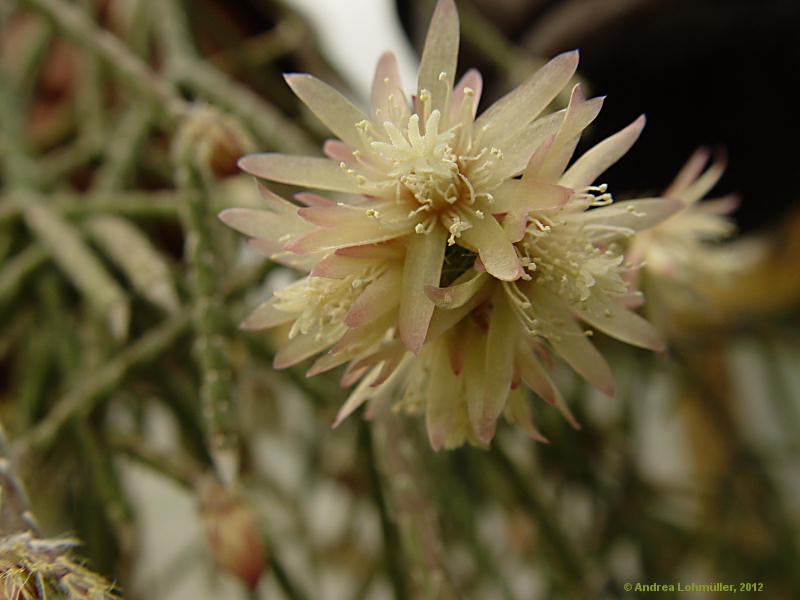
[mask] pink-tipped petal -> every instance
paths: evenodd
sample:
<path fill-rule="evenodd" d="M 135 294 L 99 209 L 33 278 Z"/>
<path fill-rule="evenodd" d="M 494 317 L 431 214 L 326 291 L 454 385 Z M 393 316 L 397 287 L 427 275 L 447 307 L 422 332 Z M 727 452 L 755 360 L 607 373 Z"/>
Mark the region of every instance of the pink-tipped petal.
<path fill-rule="evenodd" d="M 544 308 L 547 313 L 547 318 L 558 322 L 560 331 L 558 335 L 550 336 L 547 339 L 554 351 L 558 354 L 581 376 L 601 391 L 612 397 L 615 393 L 615 382 L 609 366 L 602 354 L 594 347 L 561 300 L 542 288 L 537 288 L 532 299 L 533 303 Z"/>
<path fill-rule="evenodd" d="M 380 366 L 376 366 L 362 378 L 359 384 L 356 388 L 350 395 L 347 400 L 338 412 L 332 427 L 336 428 L 353 412 L 366 401 L 373 397 L 379 392 L 374 388 L 370 387 L 371 383 L 376 379 L 380 371 Z"/>
<path fill-rule="evenodd" d="M 705 201 L 696 205 L 694 209 L 697 212 L 722 216 L 727 215 L 734 211 L 741 203 L 741 197 L 732 193 L 723 197 Z"/>
<path fill-rule="evenodd" d="M 391 309 L 396 308 L 400 293 L 400 288 L 402 281 L 402 274 L 400 269 L 390 269 L 367 286 L 354 302 L 345 317 L 344 322 L 348 327 L 355 328 L 366 324 L 376 319 Z"/>
<path fill-rule="evenodd" d="M 296 74 L 284 74 L 285 79 L 294 92 L 325 125 L 344 142 L 353 148 L 364 150 L 362 140 L 355 125 L 362 121 L 367 120 L 367 116 L 334 88 L 309 74 Z"/>
<path fill-rule="evenodd" d="M 381 124 L 391 116 L 393 108 L 405 109 L 398 117 L 400 121 L 407 119 L 409 111 L 403 88 L 402 82 L 396 57 L 392 52 L 384 52 L 380 57 L 377 63 L 372 85 L 371 94 L 372 114 L 374 115 L 376 124 Z"/>
<path fill-rule="evenodd" d="M 453 0 L 439 0 L 433 14 L 426 38 L 420 63 L 418 78 L 418 90 L 426 90 L 430 93 L 432 109 L 438 109 L 446 117 L 453 88 L 456 70 L 460 29 L 457 11 Z"/>
<path fill-rule="evenodd" d="M 353 155 L 354 149 L 349 145 L 337 139 L 328 139 L 323 144 L 323 154 L 339 163 L 344 162 L 349 164 L 354 161 Z"/>
<path fill-rule="evenodd" d="M 470 345 L 470 350 L 465 357 L 464 366 L 464 371 L 469 374 L 469 385 L 464 386 L 464 394 L 470 423 L 477 438 L 482 442 L 488 444 L 491 440 L 495 432 L 496 422 L 485 418 L 485 406 L 487 394 L 491 391 L 487 386 L 486 359 L 486 336 L 479 334 L 472 334 L 464 341 Z"/>
<path fill-rule="evenodd" d="M 283 311 L 275 307 L 277 300 L 276 298 L 271 298 L 262 304 L 247 317 L 239 326 L 243 330 L 256 330 L 270 328 L 291 321 L 296 318 L 295 314 Z"/>
<path fill-rule="evenodd" d="M 598 115 L 603 105 L 603 98 L 594 98 L 587 101 L 584 96 L 580 84 L 576 84 L 573 89 L 569 104 L 562 124 L 543 163 L 538 168 L 538 177 L 545 181 L 557 181 L 563 172 L 572 156 L 582 132 Z"/>
<path fill-rule="evenodd" d="M 711 155 L 710 149 L 706 147 L 700 147 L 691 156 L 678 173 L 672 182 L 664 192 L 663 196 L 674 196 L 680 193 L 699 177 L 708 161 Z"/>
<path fill-rule="evenodd" d="M 330 341 L 324 337 L 317 339 L 315 335 L 311 334 L 309 335 L 298 335 L 288 342 L 275 356 L 273 363 L 274 369 L 282 369 L 291 366 L 308 358 L 319 352 L 330 345 Z"/>
<path fill-rule="evenodd" d="M 513 421 L 519 424 L 525 433 L 533 439 L 542 443 L 549 444 L 549 440 L 538 430 L 534 423 L 533 412 L 527 399 L 520 392 L 512 392 L 509 396 L 507 403 L 506 415 Z"/>
<path fill-rule="evenodd" d="M 299 255 L 283 250 L 283 244 L 272 240 L 256 238 L 251 238 L 247 240 L 248 245 L 254 248 L 271 260 L 290 267 L 303 271 L 310 271 L 321 258 L 318 254 Z"/>
<path fill-rule="evenodd" d="M 376 263 L 368 259 L 359 259 L 341 256 L 336 254 L 331 254 L 319 261 L 311 270 L 310 275 L 315 276 L 333 279 L 342 279 L 354 273 L 364 272 Z"/>
<path fill-rule="evenodd" d="M 436 351 L 432 367 L 432 374 L 427 401 L 425 419 L 430 442 L 433 449 L 438 452 L 452 428 L 452 422 L 459 400 L 459 380 L 449 366 L 447 357 L 443 351 Z"/>
<path fill-rule="evenodd" d="M 677 196 L 689 205 L 695 204 L 711 190 L 721 177 L 726 167 L 727 159 L 724 152 L 720 152 L 711 166 L 694 181 L 677 195 Z"/>
<path fill-rule="evenodd" d="M 410 234 L 403 275 L 402 293 L 398 321 L 398 330 L 400 338 L 410 351 L 418 353 L 425 339 L 435 304 L 425 295 L 425 286 L 438 285 L 440 278 L 447 233 L 443 227 L 437 226 L 428 234 Z"/>
<path fill-rule="evenodd" d="M 443 288 L 435 286 L 425 286 L 425 293 L 437 307 L 449 310 L 463 306 L 467 302 L 486 284 L 489 276 L 485 273 L 477 273 L 475 276 L 461 283 Z"/>
<path fill-rule="evenodd" d="M 627 343 L 644 348 L 662 352 L 666 347 L 657 331 L 649 322 L 632 312 L 616 305 L 607 300 L 591 296 L 584 303 L 573 306 L 574 312 L 584 321 L 608 335 Z"/>
<path fill-rule="evenodd" d="M 645 116 L 641 115 L 632 123 L 620 131 L 599 143 L 582 155 L 562 176 L 559 183 L 577 190 L 584 188 L 594 182 L 597 177 L 620 159 L 633 145 L 638 138 L 645 125 Z"/>
<path fill-rule="evenodd" d="M 575 72 L 578 62 L 578 51 L 572 51 L 558 55 L 537 71 L 518 87 L 491 106 L 474 122 L 479 144 L 486 146 L 494 146 L 504 149 L 504 142 L 513 136 L 515 131 L 531 122 L 551 101 L 568 82 Z"/>
<path fill-rule="evenodd" d="M 472 68 L 465 73 L 454 88 L 451 105 L 451 114 L 455 114 L 462 102 L 465 95 L 466 88 L 472 90 L 472 117 L 474 118 L 477 113 L 479 103 L 482 92 L 483 82 L 480 72 L 476 69 Z"/>
<path fill-rule="evenodd" d="M 590 240 L 594 243 L 604 245 L 622 237 L 629 237 L 635 233 L 657 225 L 685 208 L 685 204 L 681 200 L 674 198 L 650 198 L 618 202 L 582 213 L 576 217 L 585 223 L 585 230 L 588 234 Z"/>
<path fill-rule="evenodd" d="M 498 286 L 492 299 L 492 308 L 487 335 L 485 361 L 486 385 L 481 430 L 488 431 L 490 422 L 496 422 L 505 405 L 506 399 L 510 389 L 513 377 L 515 349 L 520 332 L 519 324 L 511 308 L 505 299 L 505 293 L 502 288 Z M 490 441 L 479 437 L 485 444 Z"/>
<path fill-rule="evenodd" d="M 513 245 L 508 239 L 502 227 L 494 217 L 488 215 L 480 220 L 474 220 L 471 228 L 461 232 L 460 243 L 468 248 L 479 253 L 480 258 L 488 273 L 504 281 L 512 281 L 520 278 L 524 273 L 518 256 Z"/>
<path fill-rule="evenodd" d="M 543 211 L 561 207 L 568 201 L 573 192 L 570 188 L 540 181 L 523 178 L 506 180 L 493 194 L 496 200 L 492 208 L 497 212 L 506 212 L 516 214 L 525 214 L 530 211 Z"/>
<path fill-rule="evenodd" d="M 307 206 L 330 206 L 335 204 L 334 202 L 320 195 L 310 192 L 298 192 L 293 196 L 296 200 Z"/>
<path fill-rule="evenodd" d="M 360 193 L 354 179 L 347 174 L 337 163 L 331 159 L 273 153 L 249 154 L 240 158 L 237 164 L 244 171 L 258 177 L 289 184 L 306 187 L 353 193 Z"/>
<path fill-rule="evenodd" d="M 521 127 L 515 125 L 507 140 L 504 140 L 502 148 L 503 159 L 497 163 L 493 169 L 494 174 L 499 180 L 503 180 L 520 175 L 530 163 L 536 153 L 540 153 L 542 160 L 548 149 L 542 147 L 549 138 L 554 138 L 556 132 L 563 120 L 567 110 L 563 109 L 536 119 L 527 125 Z"/>

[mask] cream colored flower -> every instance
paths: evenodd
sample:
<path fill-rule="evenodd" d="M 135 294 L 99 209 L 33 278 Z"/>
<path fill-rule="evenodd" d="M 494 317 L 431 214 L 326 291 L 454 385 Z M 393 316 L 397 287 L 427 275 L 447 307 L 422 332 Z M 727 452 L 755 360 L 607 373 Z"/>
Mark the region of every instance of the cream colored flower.
<path fill-rule="evenodd" d="M 697 296 L 699 285 L 710 280 L 722 283 L 750 261 L 733 247 L 720 246 L 716 243 L 734 234 L 736 230 L 735 224 L 727 215 L 739 205 L 738 197 L 731 195 L 712 200 L 700 201 L 717 183 L 725 168 L 725 156 L 718 157 L 709 167 L 705 168 L 710 158 L 709 149 L 701 148 L 693 154 L 668 188 L 664 191 L 663 196 L 680 199 L 684 205 L 681 210 L 657 226 L 636 235 L 632 241 L 628 253 L 631 260 L 643 263 L 642 274 L 651 279 L 667 282 L 674 292 L 685 297 Z"/>
<path fill-rule="evenodd" d="M 542 112 L 575 73 L 577 52 L 560 55 L 475 119 L 482 79 L 474 69 L 453 85 L 458 41 L 458 20 L 452 0 L 439 0 L 426 41 L 416 95 L 410 103 L 404 99 L 393 55 L 384 54 L 376 70 L 371 116 L 367 117 L 329 86 L 305 74 L 286 77 L 295 92 L 339 138 L 325 143 L 326 159 L 262 153 L 241 159 L 240 166 L 258 177 L 350 194 L 337 203 L 309 193 L 298 194 L 295 205 L 260 187 L 269 211 L 234 209 L 220 213 L 226 223 L 252 237 L 251 243 L 279 262 L 308 271 L 309 275 L 277 293 L 243 323 L 245 328 L 263 328 L 290 322 L 289 341 L 276 355 L 275 367 L 285 367 L 328 349 L 310 368 L 309 376 L 348 362 L 342 384 L 360 382 L 337 416 L 337 424 L 366 401 L 388 399 L 401 390 L 400 409 L 425 415 L 432 447 L 452 447 L 467 441 L 484 445 L 492 439 L 500 415 L 521 424 L 529 434 L 541 440 L 520 384 L 524 383 L 576 423 L 547 373 L 548 350 L 560 355 L 581 375 L 606 393 L 614 393 L 611 372 L 578 320 L 627 342 L 656 350 L 662 345 L 651 325 L 623 306 L 636 292 L 622 276 L 627 269 L 618 241 L 660 221 L 680 207 L 678 200 L 649 199 L 613 204 L 605 187 L 592 182 L 632 146 L 644 125 L 644 117 L 592 149 L 568 167 L 581 133 L 599 113 L 603 98 L 587 99 L 576 85 L 566 109 L 543 116 Z"/>
<path fill-rule="evenodd" d="M 546 137 L 556 131 L 564 117 L 563 112 L 540 116 L 572 76 L 577 66 L 577 51 L 556 57 L 517 88 L 475 119 L 482 81 L 478 72 L 470 69 L 457 84 L 454 80 L 459 39 L 459 24 L 453 0 L 440 0 L 434 13 L 421 60 L 417 93 L 410 101 L 404 96 L 394 56 L 389 52 L 380 59 L 375 74 L 370 115 L 363 113 L 333 88 L 309 75 L 293 74 L 285 78 L 294 91 L 337 137 L 324 145 L 328 159 L 263 153 L 242 158 L 239 166 L 260 178 L 352 194 L 337 204 L 304 208 L 300 216 L 318 227 L 286 243 L 284 248 L 299 255 L 329 252 L 344 248 L 401 239 L 405 249 L 397 326 L 401 341 L 416 354 L 422 346 L 434 307 L 424 293 L 425 285 L 440 285 L 443 265 L 451 255 L 478 256 L 488 272 L 499 280 L 514 281 L 525 273 L 509 234 L 506 214 L 519 218 L 528 210 L 555 207 L 567 201 L 568 191 L 556 185 L 527 185 L 514 178 L 524 170 L 531 155 Z"/>
<path fill-rule="evenodd" d="M 593 181 L 632 146 L 645 123 L 642 118 L 590 150 L 565 171 L 583 127 L 574 121 L 599 109 L 599 102 L 585 100 L 577 86 L 559 130 L 540 145 L 521 177 L 521 185 L 557 185 L 570 191 L 569 200 L 559 208 L 529 211 L 518 220 L 503 221 L 513 235 L 526 274 L 515 282 L 501 281 L 487 273 L 480 260 L 447 287 L 426 287 L 426 292 L 436 306 L 427 341 L 417 359 L 406 364 L 407 373 L 395 381 L 406 382 L 401 406 L 413 413 L 424 413 L 432 447 L 451 447 L 465 442 L 489 444 L 500 416 L 517 423 L 535 439 L 544 439 L 533 423 L 531 410 L 520 391 L 522 382 L 560 410 L 573 426 L 577 425 L 564 400 L 548 375 L 549 350 L 560 356 L 582 376 L 607 394 L 614 395 L 614 380 L 607 362 L 588 339 L 591 334 L 579 321 L 627 343 L 654 350 L 664 348 L 658 334 L 649 323 L 625 307 L 639 294 L 624 277 L 632 265 L 624 262 L 621 241 L 633 237 L 637 231 L 652 226 L 681 208 L 680 200 L 655 198 L 613 203 L 605 185 L 593 186 Z M 340 418 L 364 400 L 380 397 L 381 391 L 360 387 L 340 414 Z"/>

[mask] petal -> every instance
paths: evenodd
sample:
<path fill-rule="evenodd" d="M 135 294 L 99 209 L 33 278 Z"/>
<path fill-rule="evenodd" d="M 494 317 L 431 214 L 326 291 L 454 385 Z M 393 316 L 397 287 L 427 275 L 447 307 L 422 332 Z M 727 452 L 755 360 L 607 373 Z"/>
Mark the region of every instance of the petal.
<path fill-rule="evenodd" d="M 361 246 L 383 242 L 406 235 L 418 235 L 411 232 L 414 225 L 412 221 L 387 218 L 378 218 L 367 215 L 363 208 L 348 210 L 338 205 L 334 207 L 312 207 L 301 209 L 303 216 L 314 218 L 316 222 L 330 224 L 330 226 L 316 229 L 294 240 L 286 245 L 286 249 L 299 254 L 342 248 L 350 246 Z"/>
<path fill-rule="evenodd" d="M 577 190 L 584 188 L 594 182 L 597 177 L 615 163 L 628 151 L 638 138 L 645 124 L 645 116 L 643 114 L 632 123 L 617 133 L 607 138 L 583 154 L 566 172 L 561 178 L 559 183 Z"/>
<path fill-rule="evenodd" d="M 573 89 L 565 117 L 543 162 L 538 167 L 537 177 L 544 181 L 558 181 L 572 156 L 582 132 L 596 117 L 602 108 L 603 98 L 594 98 L 587 101 L 584 96 L 580 85 L 576 84 Z"/>
<path fill-rule="evenodd" d="M 681 169 L 667 189 L 664 192 L 664 196 L 674 196 L 680 193 L 699 177 L 708 161 L 711 155 L 710 150 L 704 146 L 696 150 Z"/>
<path fill-rule="evenodd" d="M 265 207 L 280 214 L 287 215 L 296 215 L 298 206 L 271 191 L 269 188 L 260 181 L 255 179 L 258 191 L 265 203 Z"/>
<path fill-rule="evenodd" d="M 335 279 L 342 279 L 352 274 L 362 273 L 375 264 L 375 260 L 344 257 L 336 254 L 332 254 L 325 257 L 316 264 L 311 271 L 310 275 Z"/>
<path fill-rule="evenodd" d="M 247 240 L 248 244 L 263 254 L 271 260 L 290 267 L 305 271 L 311 270 L 321 257 L 318 253 L 314 253 L 305 255 L 297 255 L 293 253 L 285 251 L 282 244 L 271 240 L 256 238 L 251 238 Z"/>
<path fill-rule="evenodd" d="M 418 77 L 418 90 L 427 90 L 431 95 L 431 108 L 440 110 L 442 116 L 446 118 L 454 82 L 456 70 L 460 31 L 457 11 L 453 0 L 439 0 L 432 16 L 421 58 Z"/>
<path fill-rule="evenodd" d="M 506 181 L 493 193 L 495 200 L 493 206 L 493 212 L 510 212 L 516 214 L 526 213 L 530 211 L 542 211 L 561 207 L 568 201 L 573 192 L 570 188 L 558 185 L 522 178 L 524 179 L 510 179 Z"/>
<path fill-rule="evenodd" d="M 336 251 L 336 255 L 344 257 L 384 260 L 398 260 L 403 258 L 405 254 L 405 247 L 398 242 L 386 242 L 375 244 L 369 244 L 358 246 L 353 246 L 342 248 Z"/>
<path fill-rule="evenodd" d="M 471 68 L 461 78 L 454 88 L 451 104 L 451 114 L 455 116 L 463 100 L 467 87 L 473 91 L 472 113 L 473 120 L 476 114 L 482 92 L 483 82 L 481 74 L 477 69 Z"/>
<path fill-rule="evenodd" d="M 347 326 L 353 328 L 367 324 L 397 306 L 400 295 L 400 287 L 402 283 L 402 274 L 400 269 L 389 269 L 374 281 L 369 284 L 353 303 L 344 320 Z"/>
<path fill-rule="evenodd" d="M 527 341 L 521 339 L 517 350 L 516 359 L 523 379 L 528 386 L 548 403 L 556 406 L 573 428 L 580 430 L 580 426 L 557 388 L 554 384 Z"/>
<path fill-rule="evenodd" d="M 474 276 L 463 282 L 443 288 L 435 286 L 425 286 L 425 294 L 430 298 L 437 307 L 449 310 L 463 306 L 468 301 L 485 285 L 489 277 L 486 273 L 474 273 Z"/>
<path fill-rule="evenodd" d="M 434 308 L 434 304 L 425 294 L 425 286 L 438 285 L 440 278 L 447 234 L 443 227 L 435 226 L 429 234 L 412 234 L 409 239 L 408 250 L 404 266 L 401 301 L 398 322 L 399 337 L 410 351 L 418 353 L 425 339 Z"/>
<path fill-rule="evenodd" d="M 332 427 L 336 427 L 362 404 L 371 397 L 379 393 L 374 389 L 369 386 L 377 377 L 380 371 L 380 366 L 377 366 L 362 378 L 358 386 L 350 395 L 338 412 Z"/>
<path fill-rule="evenodd" d="M 615 203 L 583 212 L 570 217 L 584 221 L 584 229 L 593 243 L 600 244 L 605 244 L 621 237 L 632 235 L 636 232 L 655 226 L 685 208 L 684 202 L 675 198 L 650 198 Z"/>
<path fill-rule="evenodd" d="M 507 402 L 506 415 L 509 419 L 518 423 L 521 427 L 531 438 L 543 443 L 550 443 L 547 439 L 536 427 L 533 420 L 533 415 L 530 404 L 523 394 L 516 390 L 509 395 Z"/>
<path fill-rule="evenodd" d="M 456 325 L 474 309 L 479 305 L 487 300 L 493 291 L 494 286 L 490 284 L 496 280 L 490 279 L 470 300 L 460 307 L 450 310 L 436 310 L 431 321 L 426 342 L 433 341 Z"/>
<path fill-rule="evenodd" d="M 312 334 L 306 335 L 298 335 L 288 342 L 275 356 L 273 363 L 274 369 L 282 369 L 293 365 L 306 359 L 322 350 L 331 344 L 331 340 L 326 336 L 319 338 Z"/>
<path fill-rule="evenodd" d="M 492 308 L 487 336 L 485 360 L 486 384 L 480 427 L 475 427 L 475 433 L 481 441 L 488 444 L 494 432 L 496 421 L 503 409 L 511 386 L 514 367 L 514 354 L 520 328 L 512 309 L 508 305 L 502 288 L 498 286 L 492 299 Z"/>
<path fill-rule="evenodd" d="M 270 328 L 294 320 L 297 315 L 292 313 L 281 310 L 274 306 L 278 299 L 273 297 L 256 308 L 239 326 L 243 330 L 256 330 Z"/>
<path fill-rule="evenodd" d="M 710 191 L 719 180 L 725 169 L 727 160 L 725 154 L 720 154 L 706 171 L 693 182 L 683 190 L 677 196 L 690 205 L 695 204 Z"/>
<path fill-rule="evenodd" d="M 432 448 L 436 451 L 440 449 L 452 427 L 452 419 L 457 409 L 460 398 L 459 389 L 459 380 L 450 367 L 445 347 L 438 346 L 432 350 L 433 354 L 425 418 L 427 431 Z"/>
<path fill-rule="evenodd" d="M 357 108 L 345 97 L 331 86 L 311 75 L 310 74 L 284 74 L 285 79 L 294 92 L 327 127 L 344 142 L 353 148 L 364 150 L 363 142 L 355 124 L 367 120 L 367 116 Z"/>
<path fill-rule="evenodd" d="M 284 243 L 293 237 L 306 233 L 313 229 L 313 225 L 305 223 L 297 217 L 295 206 L 295 214 L 288 218 L 283 215 L 264 210 L 237 208 L 225 209 L 218 214 L 218 218 L 229 226 L 246 235 L 280 242 L 280 238 L 284 238 Z"/>
<path fill-rule="evenodd" d="M 376 225 L 366 228 L 360 223 L 344 224 L 339 228 L 319 228 L 299 237 L 288 244 L 285 249 L 298 254 L 307 254 L 338 249 L 348 246 L 354 246 L 386 241 L 404 234 L 402 232 L 388 231 Z"/>
<path fill-rule="evenodd" d="M 354 193 L 360 193 L 355 181 L 337 162 L 330 159 L 274 153 L 250 154 L 240 158 L 237 164 L 243 170 L 258 177 L 299 186 Z"/>
<path fill-rule="evenodd" d="M 470 423 L 478 439 L 486 444 L 493 438 L 496 421 L 484 421 L 484 407 L 488 390 L 487 386 L 486 361 L 486 336 L 474 326 L 467 329 L 469 336 L 465 336 L 464 343 L 469 345 L 470 349 L 465 358 L 462 378 L 467 378 L 463 390 L 467 407 Z"/>
<path fill-rule="evenodd" d="M 705 201 L 694 206 L 692 210 L 696 213 L 703 213 L 721 216 L 727 215 L 735 210 L 741 204 L 741 197 L 732 193 L 723 197 Z"/>
<path fill-rule="evenodd" d="M 475 129 L 480 146 L 494 146 L 503 149 L 505 143 L 519 127 L 527 125 L 552 101 L 573 75 L 577 67 L 579 57 L 577 50 L 558 55 L 537 71 L 518 87 L 499 100 L 485 111 L 475 122 Z"/>
<path fill-rule="evenodd" d="M 663 351 L 665 346 L 656 329 L 647 321 L 629 310 L 615 305 L 606 299 L 602 300 L 592 295 L 583 303 L 572 306 L 573 311 L 584 321 L 607 334 L 624 342 L 637 346 L 658 351 Z"/>
<path fill-rule="evenodd" d="M 410 113 L 403 89 L 402 81 L 396 57 L 392 52 L 385 52 L 379 58 L 374 75 L 371 93 L 372 109 L 376 124 L 381 124 L 386 120 L 393 119 L 392 115 L 400 108 L 400 114 L 396 115 L 396 120 L 400 122 L 406 121 Z"/>
<path fill-rule="evenodd" d="M 554 135 L 563 121 L 566 111 L 562 110 L 537 119 L 525 126 L 514 126 L 509 138 L 502 143 L 502 159 L 493 167 L 493 174 L 498 180 L 502 180 L 519 175 L 526 169 L 533 155 L 549 137 Z"/>
<path fill-rule="evenodd" d="M 557 322 L 560 330 L 559 334 L 548 336 L 547 340 L 554 350 L 558 354 L 579 374 L 590 383 L 608 395 L 613 396 L 615 392 L 615 383 L 610 368 L 602 355 L 591 343 L 570 312 L 560 299 L 538 286 L 533 294 L 531 299 L 534 304 L 542 307 L 551 314 L 547 316 L 552 322 Z"/>
<path fill-rule="evenodd" d="M 326 156 L 340 163 L 342 162 L 349 163 L 353 161 L 353 155 L 354 149 L 349 145 L 337 139 L 329 139 L 324 142 L 322 150 Z"/>
<path fill-rule="evenodd" d="M 473 219 L 471 228 L 461 232 L 458 244 L 478 253 L 484 266 L 490 274 L 502 280 L 511 281 L 518 279 L 523 273 L 522 267 L 513 245 L 507 237 L 504 230 L 494 217 L 487 215 L 482 219 Z"/>

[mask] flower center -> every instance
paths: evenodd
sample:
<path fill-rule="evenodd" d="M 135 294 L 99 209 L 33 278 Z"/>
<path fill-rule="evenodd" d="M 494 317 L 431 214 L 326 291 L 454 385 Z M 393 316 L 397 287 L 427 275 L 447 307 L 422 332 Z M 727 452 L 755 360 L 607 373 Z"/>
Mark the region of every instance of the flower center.
<path fill-rule="evenodd" d="M 420 118 L 418 114 L 412 114 L 408 119 L 406 130 L 402 131 L 394 122 L 386 121 L 383 125 L 390 142 L 372 141 L 371 146 L 378 156 L 390 163 L 387 175 L 399 181 L 402 186 L 412 194 L 420 206 L 420 211 L 434 210 L 438 212 L 447 207 L 456 203 L 460 196 L 459 184 L 461 175 L 456 155 L 451 145 L 455 133 L 451 130 L 440 132 L 439 127 L 441 116 L 439 110 L 433 110 L 425 122 L 423 130 L 420 129 Z"/>

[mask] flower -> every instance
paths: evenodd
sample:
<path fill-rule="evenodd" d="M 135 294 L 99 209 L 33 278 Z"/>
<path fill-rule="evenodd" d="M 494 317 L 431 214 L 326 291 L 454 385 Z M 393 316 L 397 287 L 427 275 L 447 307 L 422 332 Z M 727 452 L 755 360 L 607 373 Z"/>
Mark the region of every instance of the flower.
<path fill-rule="evenodd" d="M 546 440 L 534 425 L 532 413 L 519 387 L 522 382 L 559 410 L 575 428 L 578 424 L 547 373 L 550 362 L 548 349 L 563 358 L 576 372 L 605 393 L 614 395 L 614 381 L 609 365 L 588 339 L 592 332 L 581 327 L 578 320 L 624 342 L 654 350 L 664 349 L 658 333 L 649 323 L 625 306 L 641 295 L 624 276 L 634 265 L 624 262 L 622 241 L 668 217 L 683 206 L 680 200 L 653 198 L 614 203 L 605 185 L 591 186 L 596 177 L 628 151 L 644 127 L 643 117 L 591 149 L 565 171 L 582 130 L 574 122 L 594 102 L 585 100 L 576 86 L 560 128 L 540 145 L 521 177 L 521 184 L 560 186 L 570 191 L 569 200 L 559 208 L 532 210 L 514 227 L 520 230 L 512 237 L 526 273 L 516 281 L 503 281 L 489 275 L 477 259 L 476 266 L 461 274 L 450 286 L 425 288 L 436 308 L 425 345 L 416 360 L 405 365 L 408 371 L 400 380 L 407 382 L 401 404 L 410 413 L 425 413 L 430 442 L 435 449 L 468 443 L 489 444 L 500 416 L 517 423 L 536 440 Z M 358 402 L 381 396 L 362 387 L 354 395 Z M 355 403 L 346 403 L 339 418 L 355 407 Z"/>
<path fill-rule="evenodd" d="M 726 161 L 724 155 L 718 156 L 711 165 L 705 168 L 710 158 L 710 150 L 701 147 L 692 155 L 662 196 L 679 199 L 683 204 L 681 210 L 653 228 L 637 234 L 632 240 L 627 255 L 631 261 L 642 262 L 642 269 L 638 271 L 643 283 L 665 308 L 676 308 L 680 306 L 705 305 L 702 290 L 706 284 L 726 285 L 736 272 L 740 272 L 760 255 L 759 248 L 752 244 L 741 246 L 720 246 L 716 243 L 734 234 L 737 227 L 728 215 L 739 205 L 739 197 L 732 195 L 699 202 L 716 184 L 724 171 Z"/>
<path fill-rule="evenodd" d="M 326 158 L 262 154 L 241 158 L 240 167 L 260 178 L 343 193 L 336 202 L 308 192 L 297 194 L 297 204 L 284 200 L 258 183 L 268 210 L 229 209 L 219 215 L 223 221 L 253 238 L 249 242 L 273 259 L 309 273 L 261 305 L 242 325 L 254 329 L 290 323 L 288 343 L 275 356 L 275 367 L 286 367 L 328 349 L 309 369 L 309 376 L 348 362 L 341 383 L 358 385 L 339 412 L 335 425 L 368 400 L 379 403 L 401 389 L 404 395 L 397 406 L 411 413 L 424 413 L 432 447 L 454 447 L 464 442 L 489 444 L 501 413 L 540 440 L 521 386 L 522 381 L 561 411 L 573 425 L 578 426 L 547 373 L 548 349 L 563 357 L 577 372 L 606 393 L 613 393 L 613 376 L 577 319 L 624 341 L 655 350 L 662 346 L 652 326 L 623 306 L 636 292 L 622 276 L 631 265 L 623 264 L 621 239 L 660 221 L 680 207 L 678 200 L 649 199 L 614 204 L 605 187 L 593 185 L 595 178 L 628 151 L 643 128 L 644 116 L 592 149 L 567 168 L 582 132 L 599 113 L 603 98 L 586 99 L 576 84 L 566 109 L 541 115 L 576 71 L 577 51 L 559 55 L 476 118 L 482 78 L 471 69 L 454 85 L 459 25 L 453 0 L 438 1 L 421 58 L 417 94 L 406 102 L 393 55 L 382 55 L 374 78 L 371 113 L 368 117 L 332 88 L 308 75 L 287 75 L 289 86 L 339 138 L 325 143 Z"/>
<path fill-rule="evenodd" d="M 439 285 L 446 255 L 464 251 L 478 256 L 490 275 L 509 282 L 522 276 L 523 269 L 501 215 L 520 217 L 529 207 L 548 208 L 565 203 L 567 191 L 554 185 L 528 186 L 513 178 L 523 170 L 536 147 L 559 126 L 563 114 L 539 116 L 574 74 L 579 56 L 573 51 L 558 56 L 475 119 L 482 81 L 477 70 L 469 70 L 458 83 L 454 82 L 460 26 L 453 0 L 440 0 L 435 10 L 422 55 L 417 92 L 410 103 L 404 98 L 396 61 L 392 53 L 383 54 L 377 66 L 373 85 L 371 114 L 367 116 L 334 89 L 310 75 L 292 74 L 285 77 L 292 89 L 338 138 L 324 144 L 328 158 L 259 154 L 242 157 L 240 167 L 260 178 L 352 194 L 338 204 L 304 208 L 301 216 L 318 227 L 286 243 L 285 249 L 301 255 L 402 239 L 407 250 L 403 264 L 397 323 L 400 340 L 415 354 L 423 345 L 434 306 L 423 292 L 425 285 Z"/>

